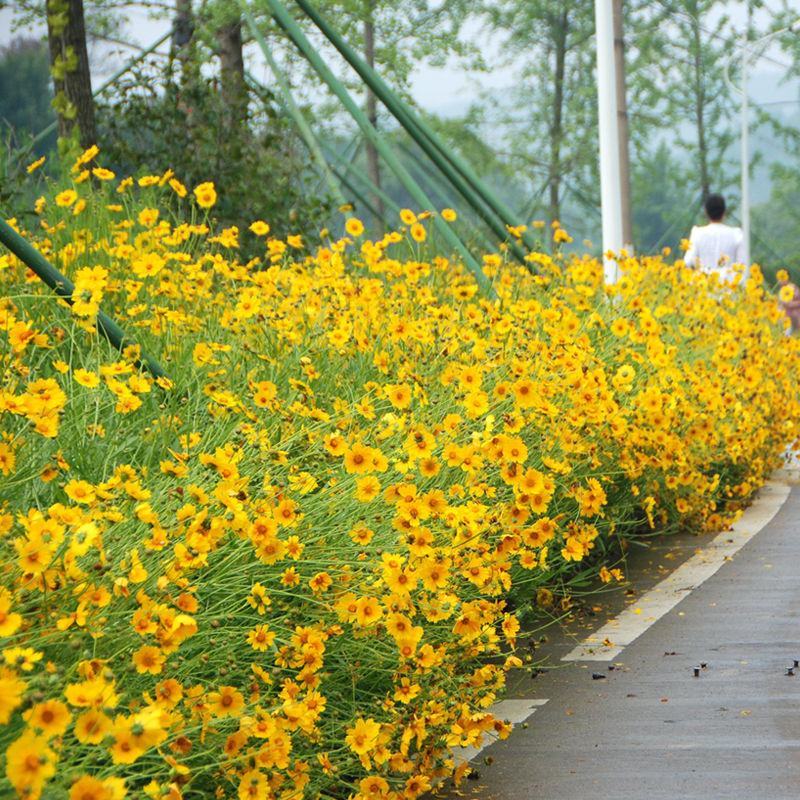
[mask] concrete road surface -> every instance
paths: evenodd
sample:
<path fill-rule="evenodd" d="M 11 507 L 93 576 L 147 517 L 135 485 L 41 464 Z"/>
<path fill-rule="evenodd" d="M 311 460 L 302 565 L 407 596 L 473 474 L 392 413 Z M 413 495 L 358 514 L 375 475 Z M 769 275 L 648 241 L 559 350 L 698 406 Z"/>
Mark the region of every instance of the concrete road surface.
<path fill-rule="evenodd" d="M 673 563 L 663 566 L 636 599 L 584 643 L 563 639 L 550 646 L 550 663 L 558 667 L 532 680 L 523 673 L 501 706 L 515 722 L 527 718 L 527 729 L 519 724 L 508 740 L 492 744 L 472 758 L 475 774 L 460 787 L 460 794 L 485 800 L 576 800 L 586 798 L 625 800 L 784 800 L 800 797 L 800 668 L 786 674 L 800 655 L 800 488 L 781 483 L 770 485 L 733 533 L 703 543 L 683 544 L 677 573 Z"/>

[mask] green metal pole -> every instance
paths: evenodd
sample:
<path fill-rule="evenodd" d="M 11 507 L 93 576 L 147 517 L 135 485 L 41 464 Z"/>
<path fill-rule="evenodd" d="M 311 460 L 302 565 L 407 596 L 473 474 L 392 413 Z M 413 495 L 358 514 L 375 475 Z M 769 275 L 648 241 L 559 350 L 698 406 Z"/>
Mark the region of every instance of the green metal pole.
<path fill-rule="evenodd" d="M 416 175 L 417 180 L 424 181 L 430 184 L 431 188 L 431 194 L 434 198 L 438 198 L 439 208 L 446 207 L 452 205 L 452 201 L 447 195 L 446 189 L 441 185 L 441 181 L 437 180 L 437 176 L 435 172 L 426 172 L 423 167 L 418 163 L 418 159 L 411 149 L 401 142 L 398 142 L 397 146 L 402 153 L 406 156 L 406 162 L 412 175 Z"/>
<path fill-rule="evenodd" d="M 295 101 L 287 80 L 277 63 L 264 37 L 258 27 L 244 0 L 239 0 L 242 11 L 251 33 L 259 46 L 276 81 L 287 111 L 297 126 L 302 137 L 308 149 L 321 171 L 331 193 L 341 207 L 346 205 L 347 201 L 322 152 L 318 142 L 310 126 Z"/>
<path fill-rule="evenodd" d="M 171 29 L 149 47 L 141 52 L 104 82 L 94 91 L 92 96 L 96 97 L 100 95 L 133 67 L 153 52 L 165 41 L 173 34 Z M 31 147 L 47 136 L 57 128 L 57 122 L 53 122 L 37 134 L 31 141 Z"/>
<path fill-rule="evenodd" d="M 58 295 L 71 304 L 74 287 L 73 282 L 54 267 L 24 238 L 13 229 L 4 219 L 0 218 L 0 242 L 24 263 L 46 284 Z M 100 311 L 97 316 L 97 329 L 117 350 L 121 351 L 126 347 L 137 343 L 127 338 L 125 333 L 115 321 Z M 139 360 L 151 373 L 155 377 L 168 377 L 158 362 L 142 352 Z"/>
<path fill-rule="evenodd" d="M 376 186 L 371 180 L 367 174 L 354 163 L 346 161 L 343 157 L 338 155 L 331 148 L 325 147 L 326 151 L 330 157 L 341 165 L 339 172 L 348 177 L 351 173 L 371 192 L 379 196 L 395 211 L 399 213 L 400 207 L 388 193 L 380 187 Z M 383 219 L 387 224 L 390 221 Z M 343 172 L 340 171 L 343 166 Z"/>
<path fill-rule="evenodd" d="M 356 53 L 307 0 L 295 0 L 299 6 L 360 76 L 460 193 L 474 208 L 502 241 L 508 240 L 509 235 L 505 225 L 516 225 L 514 213 L 488 189 L 469 166 L 450 149 L 446 148 L 430 128 L 419 118 L 415 116 L 374 70 Z M 518 258 L 524 259 L 524 252 L 512 241 L 511 246 Z M 530 248 L 533 244 L 533 239 L 526 234 L 523 238 Z"/>
<path fill-rule="evenodd" d="M 328 67 L 287 10 L 279 0 L 265 0 L 274 18 L 310 63 L 312 67 L 338 98 L 365 135 L 374 145 L 383 159 L 420 208 L 433 211 L 434 207 L 429 198 L 413 179 L 353 99 L 350 94 Z M 496 292 L 477 261 L 454 231 L 438 215 L 433 217 L 433 224 L 445 240 L 463 260 L 468 269 L 472 272 L 479 286 L 493 298 L 496 298 Z"/>
<path fill-rule="evenodd" d="M 356 158 L 360 145 L 360 139 L 357 133 L 350 141 L 348 141 L 341 156 L 342 163 L 350 163 L 350 161 Z M 334 172 L 338 175 L 335 169 Z M 329 148 L 330 151 L 333 148 Z"/>
<path fill-rule="evenodd" d="M 387 222 L 378 212 L 370 202 L 347 177 L 347 176 L 335 167 L 333 167 L 333 172 L 347 189 L 352 193 L 356 200 L 362 204 L 371 214 L 388 226 Z"/>
<path fill-rule="evenodd" d="M 432 186 L 432 192 L 439 196 L 443 208 L 452 205 L 446 194 L 446 189 L 438 179 L 435 172 L 425 173 L 423 167 L 417 162 L 416 157 L 410 149 L 401 144 L 400 148 L 407 157 L 406 163 L 412 175 L 422 182 L 429 180 Z M 485 226 L 481 224 L 480 218 L 476 218 L 474 209 L 469 205 L 464 208 L 469 214 L 463 212 L 459 213 L 459 222 L 468 228 L 476 244 L 488 250 L 493 249 L 497 244 L 489 238 Z"/>

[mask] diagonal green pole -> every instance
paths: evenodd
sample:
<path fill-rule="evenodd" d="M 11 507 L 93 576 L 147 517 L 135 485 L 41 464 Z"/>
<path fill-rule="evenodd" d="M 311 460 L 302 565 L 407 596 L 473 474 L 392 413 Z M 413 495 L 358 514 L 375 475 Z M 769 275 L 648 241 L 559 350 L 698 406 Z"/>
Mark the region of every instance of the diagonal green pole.
<path fill-rule="evenodd" d="M 312 45 L 280 0 L 264 0 L 274 18 L 309 62 L 312 67 L 338 98 L 364 134 L 374 145 L 385 162 L 421 209 L 435 210 L 430 199 L 409 174 L 344 86 L 335 76 L 320 56 L 316 48 Z M 495 290 L 477 261 L 454 231 L 446 222 L 437 215 L 433 217 L 433 225 L 445 240 L 463 260 L 465 265 L 473 274 L 479 286 L 492 298 L 497 298 Z"/>
<path fill-rule="evenodd" d="M 0 218 L 0 242 L 24 263 L 46 284 L 58 295 L 71 304 L 75 287 L 71 280 L 50 264 L 39 251 L 34 248 L 29 242 L 12 228 L 4 219 Z M 115 321 L 102 312 L 98 312 L 96 324 L 97 329 L 117 350 L 121 351 L 126 347 L 137 343 L 127 338 L 125 333 Z M 138 361 L 149 370 L 154 377 L 168 377 L 159 363 L 142 351 Z"/>
<path fill-rule="evenodd" d="M 387 220 L 381 216 L 372 204 L 352 182 L 348 178 L 348 177 L 335 167 L 331 167 L 334 173 L 342 183 L 352 194 L 356 200 L 364 206 L 375 218 L 380 219 L 389 228 Z"/>
<path fill-rule="evenodd" d="M 348 141 L 341 155 L 344 163 L 349 163 L 356 158 L 360 147 L 360 138 L 357 133 L 350 141 Z"/>
<path fill-rule="evenodd" d="M 435 172 L 425 172 L 416 155 L 411 149 L 402 143 L 398 143 L 398 146 L 407 157 L 408 168 L 412 175 L 416 175 L 417 179 L 424 185 L 424 181 L 430 181 L 433 193 L 437 194 L 443 206 L 448 206 L 452 204 L 447 195 L 447 189 Z M 471 232 L 483 248 L 493 249 L 496 245 L 491 241 L 484 228 L 472 215 L 462 214 L 463 224 L 467 225 Z M 470 206 L 466 208 L 474 214 L 474 209 Z"/>
<path fill-rule="evenodd" d="M 416 117 L 375 71 L 367 64 L 325 20 L 308 0 L 295 0 L 300 7 L 370 88 L 465 199 L 503 242 L 508 239 L 507 225 L 513 226 L 517 225 L 513 211 L 491 192 L 464 160 L 458 157 L 451 148 L 446 148 L 425 122 Z M 526 231 L 522 238 L 532 250 L 535 246 L 534 239 Z M 511 246 L 518 258 L 524 259 L 525 253 L 512 241 Z"/>
<path fill-rule="evenodd" d="M 342 156 L 335 153 L 330 147 L 326 146 L 325 149 L 331 159 L 338 163 L 338 172 L 348 177 L 352 174 L 354 176 L 372 193 L 380 197 L 390 207 L 395 211 L 399 213 L 400 207 L 390 195 L 383 189 L 374 184 L 364 170 L 358 167 L 355 163 L 348 161 Z M 384 222 L 389 223 L 389 221 L 384 219 Z"/>
<path fill-rule="evenodd" d="M 263 54 L 269 67 L 273 74 L 287 111 L 295 123 L 309 151 L 320 169 L 332 195 L 340 206 L 347 205 L 347 201 L 321 150 L 319 143 L 304 115 L 295 101 L 288 83 L 282 71 L 278 65 L 264 37 L 258 27 L 254 18 L 243 0 L 239 0 L 247 25 Z"/>
<path fill-rule="evenodd" d="M 323 181 L 327 182 L 332 193 L 342 207 L 350 204 L 340 189 L 339 184 L 349 190 L 355 198 L 369 210 L 376 217 L 380 216 L 374 208 L 341 170 L 329 163 L 328 158 L 340 161 L 346 165 L 346 170 L 351 169 L 350 159 L 345 155 L 353 143 L 349 143 L 344 154 L 339 155 L 335 153 L 315 136 L 304 116 L 294 100 L 289 85 L 276 63 L 272 71 L 277 77 L 280 73 L 284 80 L 286 91 L 283 95 L 282 105 L 284 110 L 309 136 L 303 138 L 313 155 L 315 149 L 319 154 L 314 158 L 320 166 L 323 173 Z M 253 76 L 247 71 L 246 77 L 256 91 L 265 91 L 265 87 Z M 293 104 L 296 114 L 289 114 L 289 103 Z M 383 219 L 384 223 L 389 224 Z"/>

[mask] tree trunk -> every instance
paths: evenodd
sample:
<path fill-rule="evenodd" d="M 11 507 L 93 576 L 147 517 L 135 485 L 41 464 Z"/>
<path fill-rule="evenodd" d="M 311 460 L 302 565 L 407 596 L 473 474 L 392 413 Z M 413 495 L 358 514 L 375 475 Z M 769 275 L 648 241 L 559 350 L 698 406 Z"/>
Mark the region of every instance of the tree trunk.
<path fill-rule="evenodd" d="M 82 147 L 87 148 L 96 143 L 95 117 L 86 40 L 83 0 L 47 0 L 48 41 L 55 96 L 53 104 L 57 113 L 59 138 L 69 138 L 77 127 L 77 139 Z"/>
<path fill-rule="evenodd" d="M 695 5 L 692 21 L 694 80 L 695 106 L 694 110 L 697 135 L 698 159 L 699 173 L 701 193 L 703 200 L 710 194 L 710 179 L 708 165 L 708 147 L 706 137 L 706 122 L 705 117 L 706 101 L 702 51 L 703 44 L 700 23 L 697 17 L 697 9 Z"/>
<path fill-rule="evenodd" d="M 175 14 L 173 20 L 173 32 L 171 40 L 170 56 L 168 61 L 167 90 L 177 108 L 183 115 L 185 122 L 181 130 L 176 132 L 176 136 L 183 136 L 186 148 L 192 148 L 195 128 L 198 122 L 202 124 L 202 120 L 196 120 L 197 92 L 200 86 L 201 79 L 199 59 L 197 58 L 194 38 L 195 28 L 192 0 L 175 0 Z M 175 62 L 179 63 L 180 73 L 178 80 L 173 80 Z"/>
<path fill-rule="evenodd" d="M 232 129 L 241 129 L 246 122 L 248 98 L 247 89 L 245 80 L 241 20 L 238 18 L 217 29 L 216 33 L 220 62 L 221 97 L 225 106 L 228 126 Z"/>
<path fill-rule="evenodd" d="M 564 89 L 566 65 L 568 23 L 568 12 L 564 9 L 556 18 L 552 18 L 550 22 L 551 34 L 554 51 L 553 96 L 552 115 L 550 129 L 550 150 L 548 183 L 549 187 L 549 209 L 551 221 L 560 220 L 561 170 L 561 150 L 563 134 Z"/>
<path fill-rule="evenodd" d="M 365 58 L 370 67 L 374 69 L 375 64 L 374 19 L 374 0 L 367 0 L 367 11 L 364 22 L 363 32 L 364 36 Z M 365 143 L 368 176 L 376 188 L 381 189 L 380 165 L 378 153 L 375 146 L 369 139 Z M 377 98 L 371 89 L 367 88 L 366 103 L 366 114 L 373 127 L 377 127 Z M 383 199 L 378 195 L 373 193 L 372 200 L 373 206 L 382 219 L 375 219 L 375 224 L 382 227 L 384 211 Z"/>
<path fill-rule="evenodd" d="M 185 56 L 189 43 L 192 41 L 194 33 L 194 21 L 191 0 L 176 0 L 171 43 L 172 55 L 182 60 Z"/>

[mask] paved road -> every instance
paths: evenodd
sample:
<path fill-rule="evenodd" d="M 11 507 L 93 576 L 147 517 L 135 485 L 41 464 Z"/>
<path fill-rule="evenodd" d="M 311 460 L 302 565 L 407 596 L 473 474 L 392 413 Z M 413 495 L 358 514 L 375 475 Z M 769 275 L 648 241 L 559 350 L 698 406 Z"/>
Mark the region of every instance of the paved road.
<path fill-rule="evenodd" d="M 487 800 L 577 800 L 584 797 L 623 800 L 786 800 L 800 796 L 800 668 L 794 678 L 785 671 L 800 655 L 800 488 L 795 487 L 771 522 L 722 567 L 609 662 L 570 663 L 534 680 L 522 679 L 512 688 L 515 696 L 547 699 L 529 720 L 527 730 L 519 726 L 508 740 L 491 745 L 472 760 L 478 777 L 461 786 L 465 795 Z M 575 642 L 555 644 L 556 657 L 566 653 Z M 694 678 L 693 668 L 702 663 L 708 665 Z M 592 673 L 605 674 L 603 680 L 593 680 Z"/>

